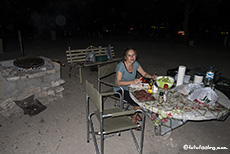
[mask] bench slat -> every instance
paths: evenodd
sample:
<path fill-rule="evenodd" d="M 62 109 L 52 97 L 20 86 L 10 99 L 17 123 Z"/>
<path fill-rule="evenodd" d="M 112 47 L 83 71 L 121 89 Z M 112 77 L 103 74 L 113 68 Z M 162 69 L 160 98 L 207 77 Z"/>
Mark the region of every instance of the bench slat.
<path fill-rule="evenodd" d="M 66 52 L 82 52 L 93 51 L 91 50 L 96 51 L 98 50 L 99 52 L 100 50 L 103 51 L 107 51 L 107 48 L 106 47 L 102 48 L 97 47 L 99 48 L 94 47 L 96 48 L 91 48 L 93 49 L 89 48 L 83 49 L 79 49 L 75 50 L 77 49 L 71 50 L 66 50 Z M 110 50 L 113 51 L 114 51 L 114 47 L 110 46 Z"/>
<path fill-rule="evenodd" d="M 81 58 L 86 58 L 86 55 L 84 54 L 70 54 L 66 55 L 68 59 L 69 57 L 70 59 L 73 58 L 78 58 L 76 57 Z M 98 53 L 100 54 L 95 54 L 95 56 L 100 56 L 107 55 L 107 53 Z M 116 55 L 113 53 L 110 54 L 114 57 Z"/>
<path fill-rule="evenodd" d="M 70 64 L 77 64 L 77 63 L 81 64 L 85 64 L 86 66 L 89 65 L 91 66 L 105 63 L 112 61 L 110 62 L 115 61 L 121 60 L 121 58 L 114 58 L 116 59 L 107 60 L 109 61 L 99 62 L 88 62 L 88 64 L 85 60 L 85 59 L 78 60 L 66 61 Z"/>
<path fill-rule="evenodd" d="M 70 63 L 84 62 L 86 61 L 85 57 L 71 57 L 73 58 L 67 57 L 67 62 Z M 115 55 L 114 56 L 112 55 L 114 59 Z"/>
<path fill-rule="evenodd" d="M 67 56 L 67 60 L 76 59 L 74 60 L 79 59 L 86 59 L 86 56 Z M 101 54 L 99 55 L 95 55 L 98 56 L 107 56 L 107 54 Z M 113 59 L 115 56 L 113 53 L 112 55 Z"/>
<path fill-rule="evenodd" d="M 75 51 L 71 50 L 71 51 L 67 50 L 66 53 L 67 54 L 86 54 L 88 52 L 92 52 L 92 50 L 87 51 L 86 50 L 84 51 Z M 107 53 L 107 50 L 93 50 L 95 53 Z M 109 51 L 112 53 L 114 53 L 114 49 L 113 51 Z"/>

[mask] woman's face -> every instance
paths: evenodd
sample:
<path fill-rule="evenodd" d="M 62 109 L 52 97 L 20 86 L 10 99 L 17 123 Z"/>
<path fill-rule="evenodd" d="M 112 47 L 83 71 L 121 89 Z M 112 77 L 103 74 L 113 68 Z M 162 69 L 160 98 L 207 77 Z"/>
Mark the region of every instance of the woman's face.
<path fill-rule="evenodd" d="M 125 60 L 128 62 L 132 63 L 136 61 L 136 55 L 135 51 L 131 49 L 132 50 L 130 50 L 126 53 Z"/>

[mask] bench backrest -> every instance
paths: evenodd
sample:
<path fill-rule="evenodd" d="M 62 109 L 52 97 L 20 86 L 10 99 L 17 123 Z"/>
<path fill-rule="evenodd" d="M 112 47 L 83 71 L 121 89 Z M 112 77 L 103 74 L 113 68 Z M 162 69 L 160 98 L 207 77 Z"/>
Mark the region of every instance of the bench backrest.
<path fill-rule="evenodd" d="M 76 63 L 85 63 L 86 61 L 86 57 L 88 52 L 89 53 L 93 51 L 94 51 L 95 56 L 103 56 L 106 55 L 107 57 L 109 52 L 111 55 L 108 55 L 111 56 L 113 59 L 115 56 L 114 47 L 110 46 L 110 45 L 107 47 L 100 47 L 102 46 L 96 47 L 91 45 L 90 47 L 89 45 L 89 47 L 85 49 L 71 50 L 69 46 L 69 49 L 66 51 L 67 61 L 69 64 Z M 107 51 L 110 50 L 110 52 Z"/>

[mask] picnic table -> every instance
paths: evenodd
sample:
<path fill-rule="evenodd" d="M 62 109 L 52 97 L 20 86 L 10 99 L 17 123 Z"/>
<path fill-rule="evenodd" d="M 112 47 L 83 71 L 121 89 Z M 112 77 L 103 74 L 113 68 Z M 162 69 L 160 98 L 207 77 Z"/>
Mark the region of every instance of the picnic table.
<path fill-rule="evenodd" d="M 214 106 L 203 103 L 197 101 L 193 101 L 189 100 L 187 96 L 182 94 L 178 92 L 177 88 L 173 88 L 169 89 L 168 98 L 167 102 L 160 104 L 158 100 L 159 92 L 164 90 L 159 88 L 157 92 L 152 94 L 156 99 L 152 101 L 141 101 L 136 98 L 134 92 L 140 90 L 148 90 L 148 84 L 141 85 L 131 85 L 129 88 L 129 92 L 131 97 L 145 112 L 148 116 L 152 120 L 156 130 L 157 130 L 158 134 L 163 135 L 167 133 L 171 133 L 173 129 L 174 129 L 184 124 L 188 121 L 192 121 L 215 120 L 225 120 L 229 113 L 230 106 L 230 102 L 228 98 L 221 92 L 217 90 L 215 90 L 219 98 L 218 99 Z"/>

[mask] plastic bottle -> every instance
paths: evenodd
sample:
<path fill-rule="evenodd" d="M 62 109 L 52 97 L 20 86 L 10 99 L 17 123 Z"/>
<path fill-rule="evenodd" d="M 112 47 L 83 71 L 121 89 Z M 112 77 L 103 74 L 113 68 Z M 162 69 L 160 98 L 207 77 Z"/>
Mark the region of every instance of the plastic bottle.
<path fill-rule="evenodd" d="M 214 71 L 212 65 L 208 71 L 207 71 L 205 79 L 205 86 L 208 87 L 212 87 L 214 78 Z"/>

